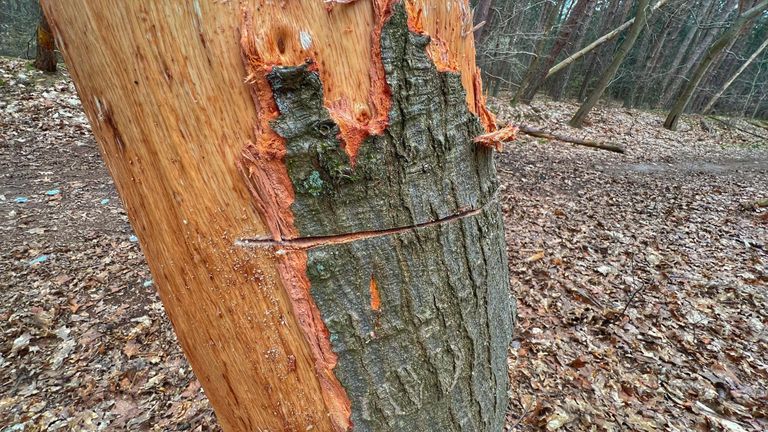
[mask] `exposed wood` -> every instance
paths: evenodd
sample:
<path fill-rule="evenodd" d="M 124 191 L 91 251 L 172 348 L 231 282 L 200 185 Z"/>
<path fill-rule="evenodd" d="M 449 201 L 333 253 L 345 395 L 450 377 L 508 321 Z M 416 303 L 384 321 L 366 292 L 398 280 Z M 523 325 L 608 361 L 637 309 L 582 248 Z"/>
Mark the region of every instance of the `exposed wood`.
<path fill-rule="evenodd" d="M 485 108 L 479 74 L 475 66 L 471 14 L 466 0 L 440 2 L 379 0 L 350 2 L 193 2 L 47 1 L 43 3 L 105 158 L 151 268 L 162 300 L 187 356 L 226 431 L 281 430 L 355 431 L 426 430 L 495 431 L 502 427 L 507 397 L 506 355 L 514 313 L 510 300 L 502 223 L 495 193 L 497 185 L 491 150 L 472 144 L 473 137 L 495 130 L 494 118 Z M 351 242 L 322 241 L 309 248 L 285 249 L 283 243 L 343 238 Z"/>

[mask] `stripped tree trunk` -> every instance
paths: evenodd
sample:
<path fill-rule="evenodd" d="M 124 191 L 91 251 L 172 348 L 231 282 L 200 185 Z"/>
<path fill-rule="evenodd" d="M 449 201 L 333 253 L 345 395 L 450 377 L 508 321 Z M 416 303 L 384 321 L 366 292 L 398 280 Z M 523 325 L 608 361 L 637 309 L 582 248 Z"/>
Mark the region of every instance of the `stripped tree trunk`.
<path fill-rule="evenodd" d="M 103 153 L 139 238 L 182 346 L 226 430 L 403 431 L 500 431 L 507 404 L 507 351 L 514 314 L 509 288 L 506 253 L 492 150 L 472 144 L 475 137 L 495 129 L 493 116 L 486 110 L 475 60 L 471 13 L 466 0 L 330 2 L 253 0 L 216 2 L 46 0 L 44 5 Z"/>

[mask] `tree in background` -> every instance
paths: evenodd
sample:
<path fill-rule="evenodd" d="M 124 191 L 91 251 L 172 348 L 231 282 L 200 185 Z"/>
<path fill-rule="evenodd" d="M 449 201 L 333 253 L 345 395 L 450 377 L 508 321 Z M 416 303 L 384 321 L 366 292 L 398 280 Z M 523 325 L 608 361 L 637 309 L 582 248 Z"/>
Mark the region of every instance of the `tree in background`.
<path fill-rule="evenodd" d="M 768 0 L 764 0 L 742 13 L 741 13 L 737 20 L 709 47 L 703 59 L 699 64 L 672 108 L 664 123 L 664 127 L 671 130 L 675 130 L 681 116 L 692 96 L 694 92 L 718 54 L 724 50 L 731 43 L 732 43 L 746 25 L 751 21 L 768 9 Z"/>
<path fill-rule="evenodd" d="M 561 52 L 571 45 L 579 27 L 585 25 L 587 20 L 585 18 L 591 16 L 588 12 L 596 0 L 576 0 L 566 19 L 563 23 L 558 35 L 543 62 L 536 62 L 533 66 L 533 71 L 529 74 L 530 80 L 522 84 L 520 88 L 521 90 L 516 99 L 523 103 L 530 104 L 536 94 L 543 84 L 549 70 L 554 64 Z"/>
<path fill-rule="evenodd" d="M 636 16 L 627 36 L 614 56 L 610 65 L 601 77 L 591 95 L 581 106 L 570 122 L 571 126 L 579 128 L 582 126 L 584 120 L 589 113 L 601 97 L 613 78 L 629 52 L 632 48 L 646 23 L 648 10 L 649 0 L 638 0 Z"/>
<path fill-rule="evenodd" d="M 513 2 L 494 2 L 490 7 L 492 17 L 483 28 L 483 42 L 478 48 L 479 60 L 490 95 L 503 95 L 523 101 L 542 90 L 553 96 L 583 100 L 593 92 L 602 71 L 606 70 L 627 37 L 633 21 L 632 0 L 596 0 L 590 10 L 592 15 L 587 21 L 587 11 L 579 9 L 577 0 L 522 0 Z M 759 3 L 755 0 L 652 0 L 646 25 L 603 93 L 603 97 L 622 101 L 625 106 L 669 110 L 700 64 L 705 61 L 708 49 L 743 11 Z M 768 31 L 768 14 L 760 14 L 741 29 L 711 61 L 708 71 L 694 91 L 687 108 L 699 113 L 763 42 Z M 745 71 L 726 89 L 714 108 L 717 112 L 760 116 L 768 114 L 768 68 L 763 66 L 766 55 L 764 50 Z M 551 65 L 544 76 L 540 75 L 547 62 Z M 578 22 L 578 28 L 570 28 L 564 24 Z M 564 32 L 569 32 L 569 42 L 563 43 Z M 559 51 L 553 61 L 549 56 Z"/>
<path fill-rule="evenodd" d="M 39 70 L 51 73 L 56 72 L 57 68 L 57 58 L 55 50 L 55 40 L 48 22 L 44 14 L 40 13 L 40 21 L 36 30 L 36 43 L 37 41 L 36 56 L 33 65 Z"/>

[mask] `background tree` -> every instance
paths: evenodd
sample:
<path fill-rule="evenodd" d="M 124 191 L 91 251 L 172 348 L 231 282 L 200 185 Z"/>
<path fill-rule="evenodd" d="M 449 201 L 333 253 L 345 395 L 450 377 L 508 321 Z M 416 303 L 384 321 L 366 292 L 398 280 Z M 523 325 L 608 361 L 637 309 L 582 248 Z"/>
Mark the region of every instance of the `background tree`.
<path fill-rule="evenodd" d="M 748 23 L 759 15 L 768 10 L 768 0 L 764 0 L 756 5 L 740 14 L 739 18 L 709 47 L 703 59 L 699 64 L 672 108 L 664 123 L 664 127 L 672 130 L 676 129 L 680 116 L 691 98 L 695 89 L 701 81 L 718 54 L 728 46 L 738 35 L 741 31 Z"/>
<path fill-rule="evenodd" d="M 496 2 L 490 7 L 492 19 L 484 27 L 483 42 L 478 48 L 478 62 L 482 69 L 489 93 L 494 96 L 503 94 L 521 99 L 526 90 L 537 87 L 557 98 L 585 99 L 594 88 L 602 70 L 606 70 L 628 33 L 633 17 L 629 9 L 634 2 L 626 0 L 596 0 L 590 10 L 592 14 L 590 20 L 580 20 L 578 27 L 570 29 L 575 39 L 564 45 L 544 77 L 540 76 L 541 67 L 561 39 L 566 22 L 579 12 L 576 1 L 548 1 L 524 0 L 513 2 Z M 668 109 L 682 91 L 695 70 L 704 59 L 708 48 L 738 16 L 740 5 L 749 9 L 757 1 L 741 2 L 733 0 L 663 0 L 653 2 L 646 26 L 603 93 L 604 98 L 617 100 L 629 107 Z M 688 107 L 693 112 L 700 112 L 723 85 L 756 50 L 762 43 L 768 30 L 768 16 L 760 14 L 740 31 L 712 61 L 709 71 L 694 92 Z M 768 71 L 763 65 L 763 53 L 728 88 L 715 107 L 716 112 L 759 116 L 768 110 L 768 86 L 764 85 Z"/>
<path fill-rule="evenodd" d="M 616 53 L 608 69 L 604 72 L 595 88 L 590 96 L 581 106 L 570 122 L 571 126 L 579 128 L 581 127 L 585 118 L 601 97 L 613 78 L 629 52 L 632 48 L 646 23 L 648 10 L 649 0 L 638 0 L 636 16 L 628 35 Z"/>
<path fill-rule="evenodd" d="M 56 72 L 57 68 L 57 58 L 55 50 L 55 41 L 50 27 L 44 14 L 40 13 L 40 23 L 39 21 L 36 31 L 36 55 L 34 63 L 34 67 L 45 72 Z"/>

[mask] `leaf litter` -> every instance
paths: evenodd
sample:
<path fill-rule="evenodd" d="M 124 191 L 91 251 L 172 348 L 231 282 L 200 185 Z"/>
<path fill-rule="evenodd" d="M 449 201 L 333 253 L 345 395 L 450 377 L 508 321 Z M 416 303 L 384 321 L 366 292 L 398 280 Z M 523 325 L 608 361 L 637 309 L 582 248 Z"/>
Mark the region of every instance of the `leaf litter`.
<path fill-rule="evenodd" d="M 497 156 L 513 286 L 518 302 L 519 320 L 509 358 L 511 386 L 506 430 L 618 431 L 689 430 L 755 431 L 768 429 L 768 303 L 766 299 L 768 212 L 763 208 L 746 209 L 740 204 L 768 197 L 768 153 L 755 136 L 697 117 L 687 118 L 677 134 L 660 128 L 664 114 L 598 106 L 584 131 L 575 131 L 565 126 L 576 105 L 537 100 L 532 107 L 510 107 L 497 100 L 491 103 L 502 121 L 527 124 L 567 135 L 610 141 L 628 148 L 624 156 L 524 138 L 510 144 Z M 179 348 L 152 282 L 148 269 L 66 73 L 52 78 L 27 69 L 23 61 L 0 58 L 0 274 L 0 430 L 220 430 L 209 403 Z"/>
<path fill-rule="evenodd" d="M 745 210 L 742 204 L 768 197 L 768 143 L 697 116 L 687 117 L 677 133 L 661 128 L 665 113 L 630 110 L 618 106 L 598 107 L 583 131 L 566 126 L 578 106 L 572 103 L 538 100 L 531 106 L 511 107 L 496 99 L 491 104 L 503 122 L 528 124 L 564 135 L 619 144 L 628 150 L 622 155 L 526 138 L 507 144 L 498 159 L 513 287 L 518 301 L 519 322 L 509 360 L 511 384 L 507 430 L 620 431 L 696 431 L 768 431 L 768 214 L 765 209 Z M 739 120 L 740 129 L 756 126 Z"/>

